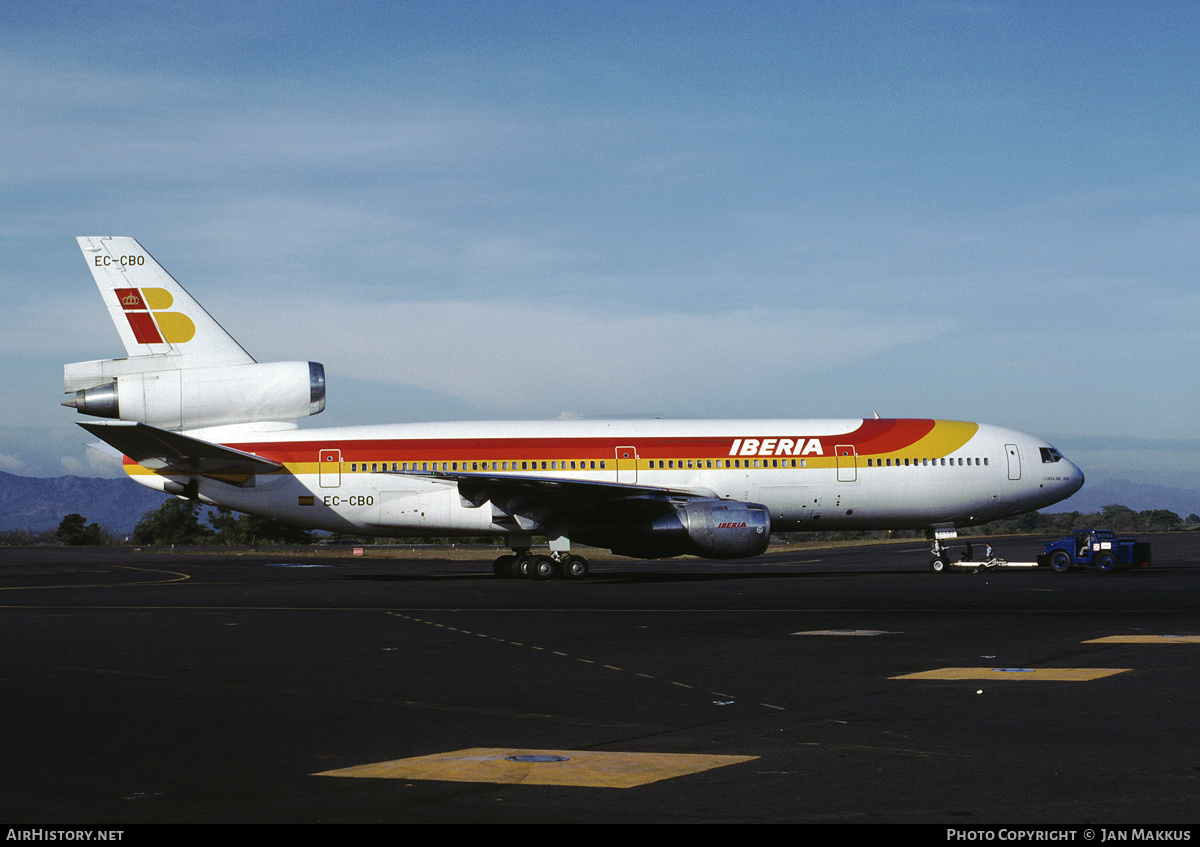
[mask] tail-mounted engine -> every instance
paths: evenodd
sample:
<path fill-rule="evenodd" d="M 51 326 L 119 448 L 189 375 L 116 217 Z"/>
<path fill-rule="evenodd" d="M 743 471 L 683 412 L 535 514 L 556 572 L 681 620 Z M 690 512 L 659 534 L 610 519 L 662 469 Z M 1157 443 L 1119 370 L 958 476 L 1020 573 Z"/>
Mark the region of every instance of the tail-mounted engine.
<path fill-rule="evenodd" d="M 175 357 L 140 356 L 127 358 L 67 364 L 64 370 L 64 391 L 74 396 L 62 403 L 86 415 L 146 423 L 166 429 L 191 429 L 230 424 L 294 420 L 322 412 L 325 405 L 325 379 L 323 365 L 313 362 L 252 363 L 209 367 L 178 368 Z"/>

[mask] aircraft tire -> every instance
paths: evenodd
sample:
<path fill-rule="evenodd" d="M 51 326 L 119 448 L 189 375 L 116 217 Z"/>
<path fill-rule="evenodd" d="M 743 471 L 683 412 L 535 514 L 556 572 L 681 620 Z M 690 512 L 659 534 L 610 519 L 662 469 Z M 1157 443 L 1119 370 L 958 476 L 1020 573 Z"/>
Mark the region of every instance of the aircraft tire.
<path fill-rule="evenodd" d="M 552 578 L 554 574 L 555 566 L 554 560 L 547 556 L 535 556 L 530 557 L 526 573 L 529 578 L 540 581 L 548 580 Z"/>
<path fill-rule="evenodd" d="M 515 565 L 516 556 L 509 554 L 500 556 L 496 559 L 493 565 L 493 572 L 496 577 L 503 578 L 511 578 L 514 574 L 513 566 Z"/>
<path fill-rule="evenodd" d="M 564 579 L 573 580 L 577 580 L 585 578 L 588 574 L 589 568 L 587 560 L 583 557 L 571 555 L 565 558 L 559 565 L 559 573 Z"/>
<path fill-rule="evenodd" d="M 1109 573 L 1115 570 L 1116 565 L 1114 557 L 1109 553 L 1102 553 L 1096 557 L 1095 562 L 1098 570 L 1102 573 Z"/>
<path fill-rule="evenodd" d="M 932 557 L 930 563 L 930 570 L 935 573 L 943 573 L 949 570 L 949 564 L 943 557 Z"/>
<path fill-rule="evenodd" d="M 1069 571 L 1072 567 L 1071 558 L 1065 551 L 1060 550 L 1053 553 L 1051 557 L 1050 562 L 1052 569 L 1057 572 L 1062 573 Z"/>

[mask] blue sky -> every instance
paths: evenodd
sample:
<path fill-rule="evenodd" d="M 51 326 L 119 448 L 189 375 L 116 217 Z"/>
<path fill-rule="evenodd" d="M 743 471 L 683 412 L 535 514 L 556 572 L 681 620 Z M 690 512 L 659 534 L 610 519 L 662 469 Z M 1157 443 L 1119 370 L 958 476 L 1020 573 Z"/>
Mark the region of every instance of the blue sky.
<path fill-rule="evenodd" d="M 986 421 L 1045 436 L 1090 476 L 1190 487 L 1200 456 L 1195 342 L 1200 270 L 1200 4 L 1031 2 L 625 3 L 611 2 L 93 3 L 27 4 L 9 11 L 0 38 L 0 206 L 8 401 L 0 409 L 0 470 L 38 476 L 109 473 L 61 401 L 61 363 L 122 355 L 73 237 L 124 234 L 139 239 L 259 360 L 314 359 L 328 368 L 329 409 L 312 425 L 463 418 L 924 416 Z"/>

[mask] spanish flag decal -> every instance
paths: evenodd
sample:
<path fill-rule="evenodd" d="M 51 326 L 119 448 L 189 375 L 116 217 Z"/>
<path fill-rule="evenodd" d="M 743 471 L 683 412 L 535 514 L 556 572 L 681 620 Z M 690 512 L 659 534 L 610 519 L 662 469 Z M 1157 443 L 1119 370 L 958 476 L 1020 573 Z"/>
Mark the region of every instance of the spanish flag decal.
<path fill-rule="evenodd" d="M 114 290 L 137 341 L 141 344 L 159 344 L 164 343 L 179 344 L 189 342 L 195 335 L 196 329 L 192 320 L 182 313 L 165 311 L 173 305 L 173 297 L 167 290 L 160 288 L 120 288 Z"/>

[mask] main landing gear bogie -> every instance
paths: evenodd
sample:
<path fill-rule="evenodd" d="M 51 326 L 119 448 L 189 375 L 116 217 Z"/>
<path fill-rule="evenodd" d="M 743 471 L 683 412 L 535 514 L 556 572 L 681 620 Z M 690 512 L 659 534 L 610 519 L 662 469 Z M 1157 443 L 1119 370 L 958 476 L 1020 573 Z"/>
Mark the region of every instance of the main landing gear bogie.
<path fill-rule="evenodd" d="M 587 560 L 581 556 L 569 555 L 560 558 L 524 552 L 503 555 L 494 560 L 493 573 L 500 578 L 523 578 L 541 581 L 557 578 L 575 580 L 584 578 L 589 570 Z"/>

